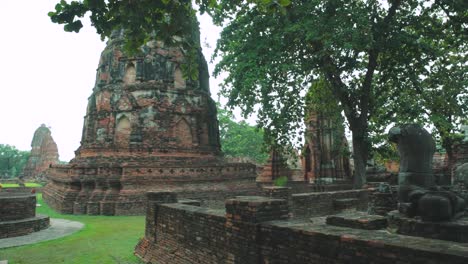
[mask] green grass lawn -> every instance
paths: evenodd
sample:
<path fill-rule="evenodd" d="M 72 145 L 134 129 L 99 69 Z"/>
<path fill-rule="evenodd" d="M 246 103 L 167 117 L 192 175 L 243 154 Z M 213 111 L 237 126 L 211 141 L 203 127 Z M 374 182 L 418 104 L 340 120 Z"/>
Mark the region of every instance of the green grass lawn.
<path fill-rule="evenodd" d="M 5 249 L 0 249 L 0 260 L 8 260 L 10 264 L 39 264 L 64 263 L 75 264 L 79 263 L 88 264 L 101 264 L 112 263 L 129 264 L 140 263 L 139 259 L 133 255 L 134 248 L 140 238 L 144 236 L 145 219 L 144 216 L 87 216 L 65 215 L 60 214 L 54 211 L 43 202 L 41 194 L 37 194 L 38 201 L 42 206 L 37 208 L 37 213 L 49 215 L 52 218 L 60 218 L 67 219 L 84 223 L 85 227 L 80 231 L 69 236 L 53 240 L 25 246 Z"/>
<path fill-rule="evenodd" d="M 1 187 L 8 188 L 12 188 L 19 187 L 19 184 L 11 183 L 0 183 L 3 186 Z M 37 183 L 25 183 L 25 187 L 42 187 L 42 185 Z"/>

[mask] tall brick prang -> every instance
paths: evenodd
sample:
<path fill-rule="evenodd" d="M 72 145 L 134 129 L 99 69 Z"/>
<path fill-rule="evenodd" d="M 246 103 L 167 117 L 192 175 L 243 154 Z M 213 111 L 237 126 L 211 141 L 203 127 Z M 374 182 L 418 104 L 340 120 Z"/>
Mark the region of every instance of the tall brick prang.
<path fill-rule="evenodd" d="M 31 145 L 31 153 L 29 158 L 26 164 L 24 169 L 23 174 L 26 179 L 41 178 L 41 177 L 49 167 L 50 165 L 54 165 L 59 163 L 59 157 L 57 145 L 53 139 L 51 135 L 51 130 L 43 124 L 35 131 Z"/>
<path fill-rule="evenodd" d="M 180 47 L 166 46 L 160 42 L 152 41 L 141 47 L 140 52 L 134 56 L 126 54 L 123 49 L 123 32 L 114 32 L 101 56 L 97 72 L 96 84 L 90 97 L 84 122 L 81 144 L 69 165 L 53 166 L 50 171 L 50 182 L 43 191 L 44 198 L 52 207 L 63 213 L 117 215 L 144 214 L 146 198 L 144 194 L 148 191 L 173 191 L 183 198 L 196 198 L 202 201 L 217 198 L 223 199 L 255 190 L 255 165 L 243 163 L 227 163 L 222 156 L 220 145 L 216 105 L 210 96 L 208 71 L 207 64 L 200 49 L 195 59 L 198 70 L 198 78 L 185 77 L 184 70 L 190 61 Z M 192 35 L 199 42 L 198 28 Z"/>
<path fill-rule="evenodd" d="M 303 154 L 303 161 L 304 177 L 306 181 L 319 181 L 323 179 L 334 180 L 338 179 L 343 180 L 351 180 L 351 173 L 349 157 L 343 154 L 343 150 L 348 148 L 344 132 L 343 124 L 333 121 L 333 119 L 318 112 L 312 111 L 307 116 L 305 121 L 306 129 L 305 144 Z"/>

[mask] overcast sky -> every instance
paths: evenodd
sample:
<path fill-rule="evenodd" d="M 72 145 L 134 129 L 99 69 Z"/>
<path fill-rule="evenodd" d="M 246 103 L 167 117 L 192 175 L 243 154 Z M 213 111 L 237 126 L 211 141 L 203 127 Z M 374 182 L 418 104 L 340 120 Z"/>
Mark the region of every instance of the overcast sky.
<path fill-rule="evenodd" d="M 0 65 L 0 89 L 1 93 L 0 108 L 2 119 L 0 130 L 0 144 L 7 144 L 16 146 L 19 150 L 29 150 L 34 131 L 43 123 L 51 127 L 52 135 L 58 146 L 60 156 L 60 160 L 67 161 L 74 157 L 74 152 L 79 146 L 86 107 L 87 99 L 91 94 L 95 79 L 96 70 L 101 52 L 105 45 L 100 39 L 94 28 L 86 21 L 85 27 L 78 34 L 63 32 L 63 26 L 52 23 L 47 15 L 59 0 L 44 0 L 8 1 L 4 0 L 0 12 L 0 49 L 2 56 L 2 61 Z M 210 60 L 220 29 L 212 25 L 210 18 L 207 16 L 200 18 L 202 36 L 201 41 L 209 44 L 211 49 L 203 45 L 203 50 L 208 61 Z M 210 81 L 212 95 L 216 101 L 218 82 L 211 76 Z M 209 64 L 211 73 L 214 65 Z"/>

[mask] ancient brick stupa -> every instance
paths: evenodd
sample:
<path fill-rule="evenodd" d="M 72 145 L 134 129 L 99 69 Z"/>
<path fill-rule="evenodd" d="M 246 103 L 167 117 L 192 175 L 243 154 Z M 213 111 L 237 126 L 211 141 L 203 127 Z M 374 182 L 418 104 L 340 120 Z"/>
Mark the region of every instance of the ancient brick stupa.
<path fill-rule="evenodd" d="M 24 169 L 23 174 L 26 179 L 41 179 L 44 172 L 50 167 L 48 166 L 56 164 L 59 162 L 59 158 L 57 146 L 51 135 L 50 129 L 43 124 L 35 131 L 32 141 L 31 146 L 31 153 L 27 162 Z"/>
<path fill-rule="evenodd" d="M 87 112 L 85 117 L 81 145 L 69 165 L 58 165 L 51 168 L 49 177 L 50 181 L 43 193 L 44 198 L 50 206 L 63 213 L 117 215 L 141 214 L 144 212 L 146 191 L 168 190 L 177 192 L 181 197 L 198 199 L 202 201 L 217 199 L 221 201 L 230 196 L 247 193 L 255 189 L 255 165 L 240 163 L 226 163 L 221 156 L 216 108 L 209 91 L 209 76 L 206 62 L 200 50 L 197 60 L 199 77 L 195 80 L 185 79 L 182 68 L 187 61 L 180 48 L 165 46 L 157 41 L 151 41 L 142 47 L 138 56 L 127 56 L 122 48 L 123 33 L 114 32 L 100 58 L 96 83 L 88 102 Z"/>

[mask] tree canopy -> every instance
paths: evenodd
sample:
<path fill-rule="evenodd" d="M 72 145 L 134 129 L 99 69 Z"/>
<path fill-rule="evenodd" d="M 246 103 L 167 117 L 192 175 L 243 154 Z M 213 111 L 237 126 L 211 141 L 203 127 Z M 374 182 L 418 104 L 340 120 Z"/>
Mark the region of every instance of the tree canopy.
<path fill-rule="evenodd" d="M 399 100 L 405 96 L 412 98 L 413 94 L 418 94 L 418 103 L 424 103 L 423 97 L 431 98 L 425 105 L 434 122 L 434 109 L 443 109 L 444 95 L 440 98 L 443 106 L 430 109 L 429 105 L 435 106 L 434 93 L 439 94 L 440 86 L 437 82 L 443 81 L 438 74 L 443 75 L 456 65 L 466 65 L 468 2 L 461 0 L 412 0 L 408 1 L 394 0 L 383 1 L 377 0 L 305 0 L 196 0 L 201 12 L 209 12 L 217 23 L 225 25 L 216 50 L 221 59 L 214 73 L 228 72 L 223 84 L 223 93 L 229 100 L 228 105 L 241 108 L 246 116 L 258 110 L 259 125 L 271 133 L 274 141 L 287 139 L 302 122 L 304 115 L 304 97 L 313 80 L 323 78 L 328 82 L 331 92 L 338 100 L 352 132 L 355 169 L 355 187 L 361 187 L 365 182 L 365 163 L 369 155 L 370 134 L 378 125 L 376 118 L 382 117 L 392 98 L 398 105 L 409 100 Z M 80 17 L 89 12 L 93 24 L 101 36 L 109 36 L 112 29 L 124 29 L 127 35 L 129 47 L 135 49 L 150 37 L 155 37 L 168 42 L 181 40 L 173 36 L 185 36 L 191 26 L 189 22 L 195 13 L 189 0 L 179 1 L 157 0 L 123 1 L 86 0 L 81 2 L 73 1 L 69 4 L 63 0 L 58 4 L 55 11 L 49 14 L 54 22 L 65 24 L 65 31 L 78 31 L 81 27 Z M 441 59 L 443 54 L 460 55 L 461 61 L 457 64 L 451 59 Z M 184 47 L 197 47 L 190 39 L 182 38 Z M 388 108 L 399 110 L 393 114 L 399 116 L 407 106 Z M 463 101 L 455 96 L 458 109 Z M 467 89 L 463 84 L 456 89 Z"/>
<path fill-rule="evenodd" d="M 267 161 L 268 154 L 265 150 L 262 130 L 250 125 L 244 121 L 236 122 L 233 115 L 230 111 L 223 109 L 218 105 L 218 117 L 220 129 L 220 139 L 223 153 L 228 157 L 236 157 L 247 158 L 256 163 L 262 165 Z"/>
<path fill-rule="evenodd" d="M 126 45 L 129 51 L 134 51 L 150 39 L 155 37 L 167 44 L 181 44 L 187 47 L 199 45 L 193 39 L 185 38 L 187 39 L 174 38 L 174 36 L 190 36 L 193 31 L 193 19 L 196 13 L 192 6 L 192 0 L 186 0 L 173 1 L 169 0 L 119 0 L 94 0 L 72 1 L 61 0 L 56 5 L 54 11 L 49 12 L 52 22 L 62 24 L 64 24 L 64 30 L 70 32 L 79 32 L 83 25 L 81 20 L 86 14 L 90 14 L 90 19 L 93 25 L 102 39 L 110 36 L 113 30 L 117 29 L 121 29 L 125 31 L 126 38 Z M 222 17 L 225 12 L 235 10 L 238 4 L 244 1 L 237 0 L 229 1 L 205 0 L 194 0 L 198 7 L 201 13 L 208 11 Z M 248 2 L 258 3 L 262 6 L 271 8 L 278 5 L 289 5 L 289 0 L 252 0 Z"/>
<path fill-rule="evenodd" d="M 11 178 L 16 177 L 22 173 L 30 154 L 30 151 L 21 151 L 17 149 L 13 146 L 2 144 L 0 144 L 0 178 Z"/>
<path fill-rule="evenodd" d="M 404 95 L 399 87 L 403 86 L 405 90 L 421 94 L 423 80 L 418 71 L 433 64 L 432 59 L 440 54 L 441 46 L 427 43 L 429 39 L 439 42 L 447 38 L 458 40 L 450 43 L 451 48 L 462 54 L 466 54 L 466 4 L 461 1 L 345 1 L 312 1 L 294 1 L 282 12 L 267 13 L 247 3 L 238 9 L 235 17 L 224 29 L 217 47 L 217 54 L 222 58 L 214 73 L 226 72 L 228 76 L 223 83 L 223 94 L 229 98 L 229 105 L 241 107 L 246 114 L 253 112 L 256 105 L 260 105 L 260 124 L 278 133 L 278 137 L 285 135 L 297 124 L 301 122 L 304 92 L 309 83 L 324 76 L 333 94 L 339 101 L 353 135 L 353 146 L 356 177 L 355 187 L 365 184 L 365 163 L 368 157 L 370 146 L 371 121 L 379 111 L 384 111 L 390 95 L 397 101 Z M 451 62 L 445 61 L 443 67 L 450 67 Z M 433 71 L 426 71 L 426 75 L 433 75 Z"/>
<path fill-rule="evenodd" d="M 458 130 L 461 124 L 468 123 L 468 64 L 466 58 L 468 54 L 468 48 L 465 37 L 450 33 L 450 28 L 440 22 L 444 18 L 413 29 L 420 32 L 420 36 L 418 40 L 423 48 L 428 51 L 424 56 L 406 58 L 411 66 L 411 71 L 404 75 L 393 75 L 394 79 L 389 79 L 385 84 L 389 93 L 381 97 L 383 107 L 377 110 L 375 116 L 370 120 L 376 131 L 382 130 L 390 124 L 416 122 L 428 126 L 432 126 L 437 137 L 446 151 L 450 162 L 453 158 L 452 147 L 455 142 L 461 140 L 461 135 Z M 406 69 L 397 66 L 393 61 L 387 65 L 386 71 L 401 71 Z"/>

